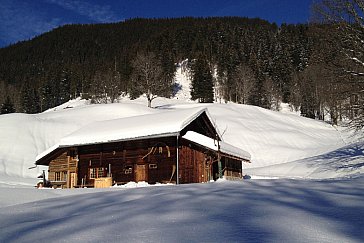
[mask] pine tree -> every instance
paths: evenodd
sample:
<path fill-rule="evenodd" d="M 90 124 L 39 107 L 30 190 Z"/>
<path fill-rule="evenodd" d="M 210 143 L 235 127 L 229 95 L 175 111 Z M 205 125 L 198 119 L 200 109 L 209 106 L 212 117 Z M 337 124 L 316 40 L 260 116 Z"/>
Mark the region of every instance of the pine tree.
<path fill-rule="evenodd" d="M 58 97 L 56 106 L 57 105 L 60 105 L 70 100 L 70 79 L 69 75 L 67 71 L 63 71 L 60 75 L 58 83 L 59 84 L 58 87 L 57 97 Z"/>
<path fill-rule="evenodd" d="M 9 96 L 8 95 L 5 101 L 1 106 L 0 114 L 3 114 L 14 113 L 15 111 L 14 105 L 11 100 Z"/>
<path fill-rule="evenodd" d="M 208 63 L 205 58 L 198 58 L 193 65 L 192 70 L 191 96 L 192 100 L 197 100 L 201 103 L 209 103 L 213 102 L 213 79 L 211 71 L 209 67 Z"/>
<path fill-rule="evenodd" d="M 29 82 L 27 82 L 23 85 L 21 95 L 22 93 L 21 107 L 22 105 L 23 112 L 31 114 L 40 112 L 40 101 L 38 92 L 36 88 L 35 87 L 31 87 Z"/>

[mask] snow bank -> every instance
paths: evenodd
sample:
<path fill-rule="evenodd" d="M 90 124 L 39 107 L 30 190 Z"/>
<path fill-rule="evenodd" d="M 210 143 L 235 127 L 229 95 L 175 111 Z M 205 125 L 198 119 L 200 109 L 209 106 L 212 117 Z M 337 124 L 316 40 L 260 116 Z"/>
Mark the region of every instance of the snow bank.
<path fill-rule="evenodd" d="M 292 178 L 315 179 L 324 179 L 344 177 L 356 177 L 364 174 L 364 142 L 357 142 L 327 153 L 321 155 L 290 162 L 253 169 L 245 169 L 244 172 L 250 174 L 257 176 L 262 176 L 264 177 L 274 175 L 281 178 Z"/>

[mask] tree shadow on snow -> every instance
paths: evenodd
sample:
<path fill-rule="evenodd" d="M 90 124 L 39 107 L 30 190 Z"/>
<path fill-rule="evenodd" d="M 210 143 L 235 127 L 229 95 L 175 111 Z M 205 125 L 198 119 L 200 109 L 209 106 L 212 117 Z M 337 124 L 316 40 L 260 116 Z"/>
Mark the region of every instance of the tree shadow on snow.
<path fill-rule="evenodd" d="M 354 172 L 360 172 L 359 170 L 364 167 L 364 142 L 349 145 L 328 153 L 310 158 L 298 161 L 299 162 L 301 161 L 311 167 L 318 167 L 321 171 Z"/>
<path fill-rule="evenodd" d="M 362 190 L 363 178 L 355 180 L 337 181 L 300 181 L 282 180 L 231 182 L 143 188 L 123 190 L 118 189 L 45 200 L 0 209 L 1 242 L 57 241 L 110 242 L 130 241 L 137 242 L 240 242 L 250 241 L 259 242 L 284 241 L 295 242 L 342 240 L 351 241 L 363 241 L 364 194 Z"/>

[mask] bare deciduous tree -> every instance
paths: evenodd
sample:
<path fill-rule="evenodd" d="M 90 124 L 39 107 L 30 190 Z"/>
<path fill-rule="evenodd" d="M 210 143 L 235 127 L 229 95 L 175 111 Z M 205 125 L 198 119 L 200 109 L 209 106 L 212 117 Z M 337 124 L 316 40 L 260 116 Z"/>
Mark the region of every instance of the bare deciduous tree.
<path fill-rule="evenodd" d="M 132 77 L 134 85 L 133 89 L 138 92 L 146 95 L 148 102 L 148 107 L 151 107 L 151 102 L 156 98 L 166 93 L 166 91 L 171 89 L 170 83 L 163 78 L 163 72 L 161 63 L 158 59 L 155 54 L 151 52 L 145 53 L 138 53 L 136 57 L 132 63 L 133 71 Z"/>
<path fill-rule="evenodd" d="M 240 64 L 236 69 L 234 74 L 233 77 L 235 81 L 236 93 L 235 102 L 238 103 L 246 104 L 253 89 L 255 84 L 255 77 L 253 72 L 250 67 L 246 65 Z"/>
<path fill-rule="evenodd" d="M 270 107 L 270 109 L 277 111 L 281 110 L 280 109 L 280 108 L 282 97 L 277 86 L 270 77 L 266 76 L 263 82 L 263 88 L 265 92 L 266 100 L 267 98 L 267 103 Z"/>
<path fill-rule="evenodd" d="M 338 30 L 336 38 L 338 47 L 338 51 L 342 53 L 343 59 L 339 60 L 336 60 L 335 66 L 341 72 L 337 75 L 340 80 L 339 86 L 336 82 L 335 87 L 340 87 L 341 91 L 342 103 L 351 103 L 352 100 L 356 101 L 352 105 L 351 109 L 355 109 L 354 115 L 351 119 L 350 126 L 357 130 L 364 130 L 364 43 L 364 0 L 318 0 L 313 5 L 313 20 L 334 25 Z"/>

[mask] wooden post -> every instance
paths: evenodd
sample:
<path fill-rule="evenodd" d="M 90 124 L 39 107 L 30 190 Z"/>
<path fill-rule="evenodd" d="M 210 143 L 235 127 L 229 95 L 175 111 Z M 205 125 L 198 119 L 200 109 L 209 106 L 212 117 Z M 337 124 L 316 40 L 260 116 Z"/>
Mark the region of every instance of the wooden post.
<path fill-rule="evenodd" d="M 111 172 L 111 164 L 109 162 L 109 166 L 108 177 L 112 177 Z"/>
<path fill-rule="evenodd" d="M 67 183 L 66 181 L 67 188 L 70 188 L 70 156 L 67 156 Z"/>
<path fill-rule="evenodd" d="M 179 134 L 177 135 L 176 148 L 176 183 L 178 186 L 179 182 Z"/>
<path fill-rule="evenodd" d="M 217 150 L 218 154 L 218 168 L 219 178 L 222 178 L 222 166 L 221 162 L 220 147 L 220 143 L 217 137 L 218 152 Z"/>

